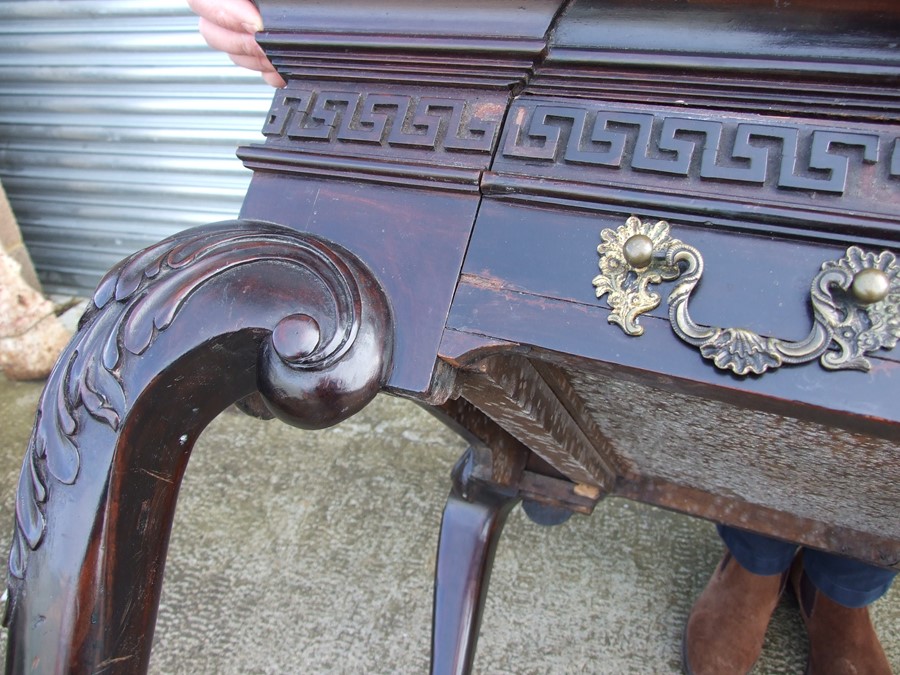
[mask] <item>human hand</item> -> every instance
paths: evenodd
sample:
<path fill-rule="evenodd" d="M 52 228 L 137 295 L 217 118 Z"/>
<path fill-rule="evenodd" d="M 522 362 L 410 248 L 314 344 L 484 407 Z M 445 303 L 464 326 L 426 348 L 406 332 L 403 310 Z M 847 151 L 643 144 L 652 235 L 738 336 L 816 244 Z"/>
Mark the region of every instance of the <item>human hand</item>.
<path fill-rule="evenodd" d="M 271 85 L 277 87 L 284 87 L 286 83 L 276 71 L 255 39 L 255 33 L 264 28 L 258 11 L 250 0 L 187 0 L 189 7 L 200 17 L 199 31 L 211 48 L 226 52 L 235 64 L 253 70 L 261 72 L 264 80 Z"/>

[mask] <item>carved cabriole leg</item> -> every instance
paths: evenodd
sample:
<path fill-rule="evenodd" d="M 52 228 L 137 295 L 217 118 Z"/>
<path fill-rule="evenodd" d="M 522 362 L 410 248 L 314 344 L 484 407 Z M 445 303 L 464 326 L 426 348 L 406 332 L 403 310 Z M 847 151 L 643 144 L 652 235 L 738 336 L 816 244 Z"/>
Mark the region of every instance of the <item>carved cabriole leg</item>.
<path fill-rule="evenodd" d="M 518 490 L 479 480 L 472 476 L 476 471 L 476 451 L 470 448 L 453 470 L 453 486 L 443 514 L 436 566 L 431 665 L 431 675 L 463 675 L 471 672 L 494 556 L 507 516 L 518 501 Z"/>
<path fill-rule="evenodd" d="M 332 425 L 361 409 L 378 391 L 389 373 L 392 343 L 389 305 L 371 275 L 352 255 L 321 240 L 267 223 L 236 221 L 199 228 L 175 236 L 122 262 L 100 283 L 92 307 L 47 383 L 22 471 L 17 498 L 16 528 L 10 557 L 8 673 L 141 673 L 147 669 L 166 551 L 179 486 L 192 446 L 203 428 L 226 406 L 258 390 L 277 417 L 306 429 Z"/>
<path fill-rule="evenodd" d="M 469 401 L 458 397 L 426 409 L 472 444 L 453 470 L 451 492 L 446 505 L 441 526 L 435 580 L 431 671 L 433 675 L 460 675 L 471 672 L 495 552 L 508 514 L 520 499 L 534 506 L 525 512 L 542 524 L 563 523 L 572 512 L 590 515 L 603 492 L 570 482 Z"/>

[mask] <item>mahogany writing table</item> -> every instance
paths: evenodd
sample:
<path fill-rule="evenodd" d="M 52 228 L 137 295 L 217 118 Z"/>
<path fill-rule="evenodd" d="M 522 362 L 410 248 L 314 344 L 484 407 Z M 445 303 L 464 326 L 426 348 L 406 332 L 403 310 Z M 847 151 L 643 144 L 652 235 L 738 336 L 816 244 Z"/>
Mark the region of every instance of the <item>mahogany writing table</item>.
<path fill-rule="evenodd" d="M 464 435 L 472 446 L 457 465 L 440 535 L 435 592 L 433 673 L 469 673 L 493 554 L 507 512 L 521 499 L 532 518 L 549 524 L 592 509 L 606 494 L 620 495 L 894 568 L 900 567 L 900 351 L 900 268 L 895 257 L 900 241 L 900 6 L 893 2 L 629 2 L 613 0 L 457 0 L 452 3 L 259 1 L 267 31 L 257 37 L 289 85 L 275 92 L 262 143 L 238 151 L 254 176 L 239 220 L 186 231 L 124 260 L 102 281 L 82 325 L 48 381 L 20 480 L 10 568 L 8 672 L 141 672 L 147 665 L 177 490 L 194 441 L 207 423 L 236 400 L 246 411 L 314 429 L 341 422 L 383 390 L 418 401 Z"/>

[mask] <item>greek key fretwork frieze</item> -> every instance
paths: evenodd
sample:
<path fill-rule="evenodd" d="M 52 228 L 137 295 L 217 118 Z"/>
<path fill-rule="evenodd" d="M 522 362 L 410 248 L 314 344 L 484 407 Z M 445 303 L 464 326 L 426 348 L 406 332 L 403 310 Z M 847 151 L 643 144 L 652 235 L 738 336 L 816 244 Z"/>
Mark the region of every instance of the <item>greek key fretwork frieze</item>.
<path fill-rule="evenodd" d="M 850 192 L 870 193 L 879 182 L 890 182 L 900 174 L 899 130 L 879 128 L 872 125 L 850 126 L 840 122 L 830 125 L 721 114 L 703 116 L 699 114 L 605 107 L 597 104 L 557 104 L 525 100 L 514 105 L 501 144 L 501 170 L 526 163 L 552 173 L 555 165 L 567 176 L 577 170 L 579 180 L 624 180 L 615 173 L 633 172 L 683 178 L 693 182 L 718 181 L 759 186 L 765 185 L 782 190 L 817 192 L 840 195 Z"/>
<path fill-rule="evenodd" d="M 483 101 L 471 101 L 460 98 L 396 93 L 387 94 L 349 91 L 308 91 L 286 90 L 274 100 L 263 131 L 267 137 L 299 143 L 328 143 L 340 146 L 389 146 L 393 148 L 487 154 L 492 153 L 504 107 Z"/>

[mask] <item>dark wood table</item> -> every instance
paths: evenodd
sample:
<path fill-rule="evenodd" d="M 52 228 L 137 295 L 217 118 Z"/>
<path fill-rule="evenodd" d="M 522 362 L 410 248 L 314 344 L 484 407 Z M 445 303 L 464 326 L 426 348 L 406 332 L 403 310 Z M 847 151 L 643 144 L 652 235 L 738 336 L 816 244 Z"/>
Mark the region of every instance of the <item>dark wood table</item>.
<path fill-rule="evenodd" d="M 146 670 L 178 487 L 193 443 L 206 424 L 236 400 L 246 411 L 312 429 L 341 422 L 382 390 L 418 401 L 464 435 L 472 445 L 457 466 L 441 530 L 436 576 L 433 673 L 470 671 L 494 550 L 508 512 L 520 499 L 534 520 L 553 524 L 612 493 L 894 568 L 900 567 L 900 350 L 900 264 L 900 6 L 895 2 L 776 2 L 573 0 L 346 1 L 331 6 L 292 0 L 261 0 L 266 30 L 258 39 L 289 85 L 275 93 L 262 144 L 238 152 L 255 174 L 239 220 L 183 232 L 122 262 L 102 282 L 82 325 L 48 382 L 20 480 L 10 568 L 8 672 L 136 673 Z"/>

